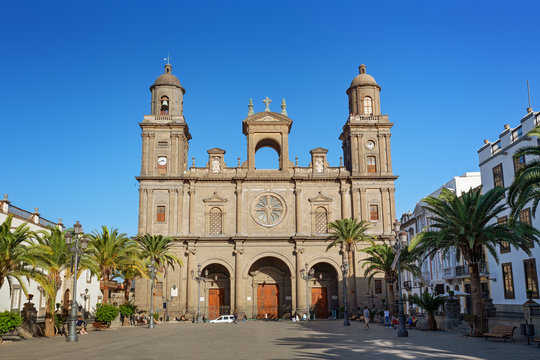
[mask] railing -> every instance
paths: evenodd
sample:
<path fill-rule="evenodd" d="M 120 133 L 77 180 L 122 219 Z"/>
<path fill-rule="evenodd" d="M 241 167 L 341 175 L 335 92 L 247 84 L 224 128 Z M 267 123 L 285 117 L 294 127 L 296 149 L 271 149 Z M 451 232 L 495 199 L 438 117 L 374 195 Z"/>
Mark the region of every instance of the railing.
<path fill-rule="evenodd" d="M 30 221 L 32 220 L 33 213 L 31 213 L 27 211 L 16 207 L 12 205 L 10 205 L 8 211 L 8 213 L 10 213 L 17 216 Z"/>
<path fill-rule="evenodd" d="M 404 280 L 403 287 L 408 290 L 412 289 L 412 282 L 409 280 L 405 281 Z"/>
<path fill-rule="evenodd" d="M 172 119 L 172 115 L 156 115 L 155 118 L 155 120 L 160 121 L 171 121 Z"/>
<path fill-rule="evenodd" d="M 457 277 L 466 277 L 470 276 L 469 267 L 468 265 L 460 265 L 455 267 L 456 278 Z M 480 275 L 484 275 L 488 273 L 487 268 L 485 263 L 481 262 L 480 264 L 479 262 L 479 271 Z"/>
<path fill-rule="evenodd" d="M 40 217 L 39 220 L 39 224 L 48 227 L 55 227 L 57 224 L 53 222 L 46 219 Z"/>
<path fill-rule="evenodd" d="M 455 277 L 455 268 L 453 267 L 451 268 L 445 268 L 443 271 L 443 278 L 446 279 L 452 278 Z"/>

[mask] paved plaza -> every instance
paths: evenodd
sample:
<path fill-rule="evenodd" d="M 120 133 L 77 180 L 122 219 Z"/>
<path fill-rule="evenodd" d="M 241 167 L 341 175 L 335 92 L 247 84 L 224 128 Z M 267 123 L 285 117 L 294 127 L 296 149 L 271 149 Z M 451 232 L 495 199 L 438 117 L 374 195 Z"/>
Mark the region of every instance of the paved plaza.
<path fill-rule="evenodd" d="M 78 343 L 66 343 L 64 337 L 44 338 L 17 341 L 0 345 L 0 360 L 43 359 L 64 359 L 70 356 L 77 360 L 86 359 L 293 359 L 464 359 L 470 360 L 483 359 L 540 359 L 540 348 L 522 343 L 505 343 L 461 336 L 454 333 L 411 330 L 408 338 L 397 338 L 395 329 L 386 329 L 379 324 L 372 324 L 372 330 L 364 330 L 362 324 L 354 323 L 349 327 L 344 327 L 340 321 L 317 321 L 308 323 L 268 322 L 257 321 L 237 324 L 188 324 L 174 323 L 157 325 L 156 329 L 133 327 L 96 332 L 80 336 Z"/>

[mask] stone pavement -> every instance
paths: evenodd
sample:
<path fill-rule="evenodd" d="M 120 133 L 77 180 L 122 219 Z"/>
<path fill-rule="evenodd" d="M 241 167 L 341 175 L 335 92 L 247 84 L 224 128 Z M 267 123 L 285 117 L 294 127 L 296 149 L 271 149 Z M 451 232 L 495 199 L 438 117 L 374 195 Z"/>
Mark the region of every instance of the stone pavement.
<path fill-rule="evenodd" d="M 306 323 L 250 321 L 246 324 L 186 324 L 178 323 L 160 324 L 153 330 L 137 327 L 123 328 L 98 332 L 91 331 L 89 335 L 80 335 L 78 343 L 66 343 L 64 337 L 44 338 L 17 341 L 0 345 L 0 360 L 49 359 L 104 359 L 108 360 L 123 359 L 379 359 L 463 359 L 467 360 L 490 359 L 540 359 L 540 349 L 533 345 L 495 341 L 486 342 L 482 339 L 465 337 L 454 333 L 411 330 L 408 338 L 397 338 L 395 330 L 385 328 L 379 324 L 372 324 L 372 330 L 364 330 L 362 324 L 354 323 L 349 327 L 343 327 L 341 321 L 326 321 L 322 320 Z"/>

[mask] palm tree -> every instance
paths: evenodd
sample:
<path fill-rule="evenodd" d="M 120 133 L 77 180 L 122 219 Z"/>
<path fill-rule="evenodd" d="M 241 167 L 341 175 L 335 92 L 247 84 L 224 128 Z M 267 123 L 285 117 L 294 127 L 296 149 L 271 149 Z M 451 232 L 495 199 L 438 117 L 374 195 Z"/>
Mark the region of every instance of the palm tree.
<path fill-rule="evenodd" d="M 509 188 L 508 197 L 508 203 L 512 208 L 511 217 L 516 217 L 524 206 L 530 201 L 532 201 L 532 209 L 533 215 L 535 214 L 540 200 L 540 146 L 530 146 L 521 148 L 513 154 L 513 158 L 518 158 L 527 156 L 531 156 L 535 159 L 524 165 L 517 173 L 513 182 Z M 527 135 L 540 138 L 540 126 L 530 131 Z"/>
<path fill-rule="evenodd" d="M 129 238 L 126 234 L 118 232 L 118 229 L 114 228 L 108 229 L 107 226 L 102 226 L 101 232 L 94 230 L 89 237 L 88 254 L 92 259 L 99 270 L 99 274 L 100 278 L 103 282 L 103 304 L 108 303 L 109 297 L 109 283 L 112 279 L 124 265 L 132 263 L 137 261 L 137 249 L 134 241 Z"/>
<path fill-rule="evenodd" d="M 70 266 L 72 256 L 65 240 L 65 231 L 50 226 L 47 231 L 41 231 L 37 233 L 35 238 L 36 242 L 30 249 L 30 254 L 34 257 L 36 265 L 43 269 L 44 273 L 36 277 L 36 280 L 41 286 L 46 295 L 46 302 L 45 325 L 44 336 L 54 336 L 54 317 L 55 303 L 58 292 L 62 285 L 61 275 L 64 272 L 69 274 L 71 270 Z M 95 266 L 90 260 L 87 255 L 83 254 L 79 260 L 79 269 L 78 273 L 73 275 L 78 277 L 83 269 L 89 269 L 94 272 L 96 271 Z M 76 294 L 73 294 L 75 302 Z"/>
<path fill-rule="evenodd" d="M 12 223 L 13 215 L 9 214 L 4 222 L 0 226 L 0 290 L 7 279 L 9 287 L 10 295 L 15 280 L 19 283 L 26 296 L 27 290 L 23 278 L 29 279 L 37 275 L 40 271 L 33 269 L 34 259 L 28 253 L 29 248 L 33 234 L 28 225 L 24 223 L 20 225 L 12 231 Z"/>
<path fill-rule="evenodd" d="M 443 189 L 439 197 L 430 196 L 422 200 L 426 205 L 422 206 L 432 214 L 430 227 L 417 234 L 410 243 L 409 249 L 416 254 L 423 254 L 424 258 L 434 256 L 440 250 L 444 256 L 455 249 L 457 258 L 463 257 L 468 265 L 471 284 L 472 310 L 476 317 L 476 329 L 480 334 L 487 330 L 486 316 L 483 303 L 479 270 L 480 263 L 484 261 L 485 248 L 498 261 L 496 246 L 502 242 L 506 242 L 517 249 L 521 249 L 530 255 L 530 241 L 539 242 L 540 232 L 529 225 L 518 220 L 514 220 L 507 223 L 497 223 L 496 219 L 507 208 L 503 202 L 506 189 L 497 187 L 482 195 L 481 188 L 471 189 L 459 196 L 447 189 Z"/>
<path fill-rule="evenodd" d="M 123 279 L 125 304 L 128 304 L 129 300 L 130 289 L 132 288 L 133 282 L 136 278 L 143 276 L 146 277 L 146 273 L 144 265 L 139 258 L 135 260 L 121 265 L 118 270 L 118 276 Z"/>
<path fill-rule="evenodd" d="M 175 263 L 183 267 L 182 261 L 175 255 L 171 251 L 174 244 L 174 239 L 170 237 L 159 235 L 143 234 L 145 235 L 138 236 L 136 240 L 140 254 L 140 258 L 144 260 L 154 260 L 154 261 L 158 267 L 169 266 L 174 269 Z"/>
<path fill-rule="evenodd" d="M 419 297 L 416 293 L 408 297 L 410 304 L 415 304 L 419 306 L 427 312 L 428 316 L 428 329 L 436 331 L 437 329 L 437 323 L 434 314 L 434 312 L 438 310 L 439 307 L 445 304 L 447 300 L 446 297 L 440 296 L 434 296 L 429 293 L 427 289 Z"/>
<path fill-rule="evenodd" d="M 394 248 L 386 243 L 376 243 L 372 240 L 368 240 L 370 246 L 361 251 L 368 255 L 368 257 L 362 261 L 362 268 L 365 268 L 364 276 L 368 279 L 369 284 L 375 276 L 381 274 L 383 275 L 387 286 L 393 284 L 397 281 L 398 277 L 397 269 L 392 266 L 395 259 L 396 253 Z M 414 259 L 409 252 L 408 249 L 403 249 L 400 253 L 399 257 L 400 261 L 401 269 L 411 272 L 414 275 L 419 276 L 421 271 L 414 263 Z M 394 286 L 389 286 L 389 296 L 388 303 L 395 307 L 395 304 Z"/>
<path fill-rule="evenodd" d="M 352 280 L 350 276 L 353 270 L 353 253 L 356 249 L 357 243 L 371 238 L 371 236 L 366 234 L 366 232 L 371 225 L 368 221 L 362 220 L 358 222 L 355 218 L 346 218 L 344 219 L 339 219 L 328 224 L 329 231 L 330 235 L 325 239 L 332 242 L 327 246 L 326 251 L 330 250 L 333 247 L 342 246 L 342 260 L 343 264 L 348 264 L 348 271 L 343 281 L 347 281 L 347 285 L 352 289 Z M 350 292 L 348 294 L 344 294 L 346 300 L 354 300 Z"/>

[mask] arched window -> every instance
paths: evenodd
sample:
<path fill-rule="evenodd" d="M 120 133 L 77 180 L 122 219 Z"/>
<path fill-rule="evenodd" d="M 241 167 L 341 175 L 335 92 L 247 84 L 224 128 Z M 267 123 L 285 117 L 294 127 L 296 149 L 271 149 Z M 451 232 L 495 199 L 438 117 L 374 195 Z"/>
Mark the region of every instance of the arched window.
<path fill-rule="evenodd" d="M 368 96 L 367 95 L 364 99 L 364 115 L 370 115 L 373 113 L 372 108 L 372 99 Z"/>
<path fill-rule="evenodd" d="M 370 173 L 375 173 L 377 172 L 376 163 L 376 157 L 372 156 L 368 156 L 367 159 L 367 172 Z"/>
<path fill-rule="evenodd" d="M 218 207 L 214 207 L 210 210 L 209 227 L 209 232 L 211 235 L 215 235 L 222 234 L 222 211 Z"/>
<path fill-rule="evenodd" d="M 328 221 L 327 210 L 323 207 L 317 207 L 315 211 L 315 233 L 318 234 L 327 234 L 328 232 Z"/>
<path fill-rule="evenodd" d="M 162 96 L 161 100 L 160 101 L 160 114 L 163 115 L 168 115 L 169 113 L 169 100 L 167 96 Z"/>

